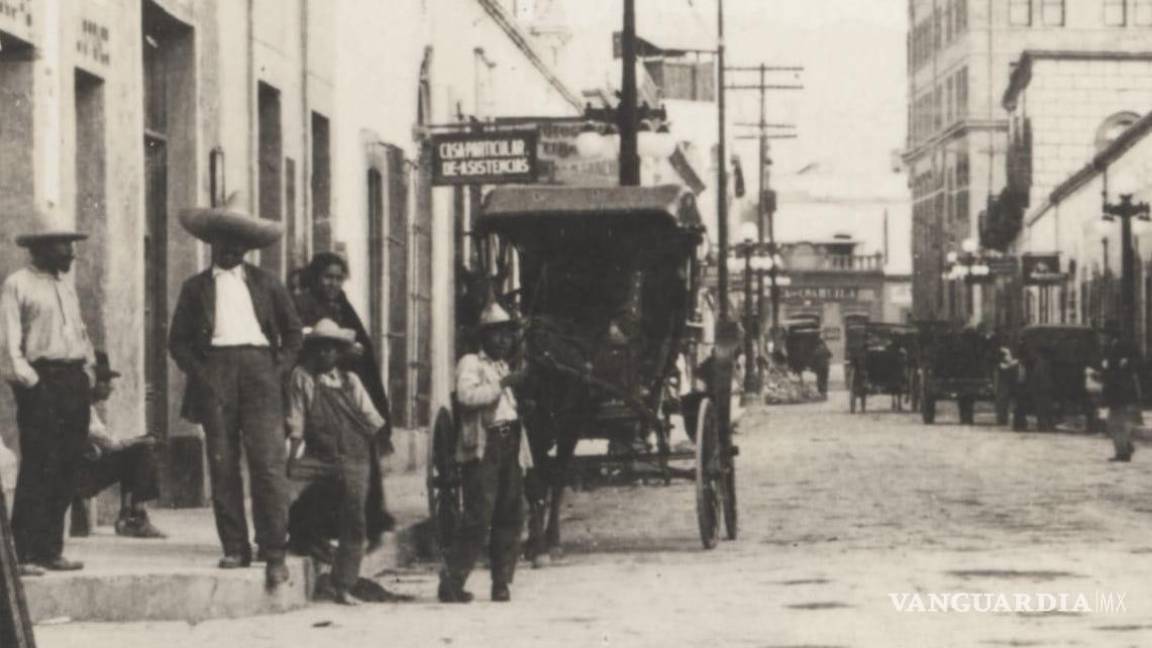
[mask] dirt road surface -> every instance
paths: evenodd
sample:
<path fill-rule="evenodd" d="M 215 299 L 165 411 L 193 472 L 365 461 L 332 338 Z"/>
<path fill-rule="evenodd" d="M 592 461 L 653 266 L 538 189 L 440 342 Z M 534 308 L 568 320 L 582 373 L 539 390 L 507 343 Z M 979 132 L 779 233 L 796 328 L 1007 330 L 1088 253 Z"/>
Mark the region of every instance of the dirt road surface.
<path fill-rule="evenodd" d="M 937 426 L 924 426 L 916 415 L 879 412 L 851 416 L 843 392 L 827 403 L 749 410 L 738 435 L 741 537 L 710 552 L 699 548 L 692 485 L 607 488 L 573 494 L 565 511 L 565 556 L 545 570 L 520 569 L 510 605 L 489 603 L 487 572 L 478 572 L 468 584 L 479 600 L 465 607 L 436 604 L 434 566 L 380 576 L 386 587 L 418 596 L 417 602 L 347 609 L 325 604 L 282 616 L 182 624 L 64 624 L 36 629 L 43 648 L 146 648 L 221 647 L 270 648 L 414 646 L 670 646 L 748 646 L 753 648 L 1059 646 L 1151 646 L 1152 634 L 1152 450 L 1138 451 L 1132 464 L 1109 464 L 1110 444 L 1103 438 L 1064 434 L 1017 433 L 993 426 L 989 413 L 980 413 L 975 426 L 958 426 L 954 409 L 942 408 Z M 996 611 L 898 611 L 894 601 L 947 593 L 1004 595 L 1017 608 Z M 1042 594 L 1066 595 L 1064 609 L 1044 613 Z"/>

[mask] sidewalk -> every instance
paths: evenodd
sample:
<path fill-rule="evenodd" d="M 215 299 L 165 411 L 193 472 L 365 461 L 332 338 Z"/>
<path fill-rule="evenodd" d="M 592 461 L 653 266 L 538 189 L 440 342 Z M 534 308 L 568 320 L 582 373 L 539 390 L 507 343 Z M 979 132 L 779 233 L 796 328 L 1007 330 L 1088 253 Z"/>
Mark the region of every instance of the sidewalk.
<path fill-rule="evenodd" d="M 306 606 L 314 588 L 315 570 L 309 559 L 293 557 L 288 561 L 292 581 L 272 594 L 265 592 L 263 563 L 259 563 L 248 569 L 221 570 L 216 567 L 220 552 L 211 509 L 153 509 L 153 522 L 170 536 L 164 540 L 145 540 L 116 537 L 110 527 L 98 527 L 90 538 L 67 539 L 66 556 L 86 562 L 84 571 L 49 574 L 43 577 L 23 579 L 32 618 L 35 623 L 73 621 L 145 621 L 172 620 L 194 622 L 215 618 L 233 618 L 281 612 Z M 423 470 L 386 476 L 386 490 L 389 508 L 398 521 L 397 533 L 387 533 L 385 544 L 367 556 L 361 573 L 369 577 L 408 561 L 413 552 L 404 547 L 411 541 L 413 527 L 427 517 Z"/>

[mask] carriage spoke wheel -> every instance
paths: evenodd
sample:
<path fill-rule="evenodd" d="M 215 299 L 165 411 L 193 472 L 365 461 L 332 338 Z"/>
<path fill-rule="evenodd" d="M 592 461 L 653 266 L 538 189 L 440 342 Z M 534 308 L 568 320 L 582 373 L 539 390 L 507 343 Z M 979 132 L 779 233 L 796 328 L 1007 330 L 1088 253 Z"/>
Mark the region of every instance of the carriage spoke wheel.
<path fill-rule="evenodd" d="M 458 484 L 455 456 L 456 438 L 456 430 L 452 415 L 448 408 L 442 408 L 438 411 L 432 430 L 432 437 L 428 449 L 428 458 L 426 470 L 426 489 L 428 500 L 429 514 L 438 548 L 443 551 L 447 548 L 455 534 L 461 514 L 461 496 Z"/>
<path fill-rule="evenodd" d="M 703 546 L 708 549 L 715 547 L 719 540 L 719 530 L 724 486 L 722 457 L 720 452 L 719 423 L 714 405 L 710 398 L 704 398 L 699 404 L 696 435 L 696 501 L 698 525 Z"/>
<path fill-rule="evenodd" d="M 730 540 L 736 540 L 738 533 L 738 518 L 736 480 L 735 455 L 732 448 L 731 436 L 726 434 L 727 438 L 723 446 L 722 466 L 723 472 L 721 483 L 722 487 L 722 499 L 726 538 Z"/>

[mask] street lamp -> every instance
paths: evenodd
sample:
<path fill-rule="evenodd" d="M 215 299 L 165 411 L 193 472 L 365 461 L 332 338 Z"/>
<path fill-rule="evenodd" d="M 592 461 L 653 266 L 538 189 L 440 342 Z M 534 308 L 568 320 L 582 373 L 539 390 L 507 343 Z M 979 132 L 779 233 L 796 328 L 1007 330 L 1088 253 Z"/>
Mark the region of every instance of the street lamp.
<path fill-rule="evenodd" d="M 1122 333 L 1129 344 L 1134 342 L 1136 292 L 1135 279 L 1135 264 L 1132 240 L 1134 217 L 1142 224 L 1150 220 L 1150 210 L 1148 202 L 1136 202 L 1134 198 L 1139 189 L 1137 181 L 1127 173 L 1119 172 L 1110 181 L 1106 173 L 1102 212 L 1102 218 L 1106 221 L 1112 221 L 1119 217 L 1121 225 L 1121 318 Z M 1108 202 L 1111 196 L 1116 196 L 1115 202 Z"/>
<path fill-rule="evenodd" d="M 974 286 L 989 281 L 991 277 L 991 269 L 986 260 L 979 252 L 979 245 L 974 239 L 968 238 L 961 243 L 960 251 L 949 251 L 945 257 L 949 267 L 943 274 L 943 280 L 964 281 L 966 301 L 971 305 L 972 314 L 976 313 L 976 302 L 974 298 Z"/>
<path fill-rule="evenodd" d="M 760 325 L 759 314 L 753 294 L 754 278 L 764 273 L 769 273 L 774 291 L 778 286 L 790 285 L 790 278 L 779 274 L 783 269 L 783 259 L 773 251 L 773 246 L 769 243 L 758 242 L 760 231 L 758 225 L 752 222 L 746 222 L 741 225 L 739 232 L 740 242 L 733 245 L 737 256 L 729 259 L 726 267 L 731 272 L 744 272 L 744 316 L 746 333 L 744 340 L 744 350 L 748 365 L 746 370 L 744 387 L 746 395 L 759 393 L 762 384 L 762 377 L 757 360 L 758 348 L 755 343 L 759 336 Z"/>

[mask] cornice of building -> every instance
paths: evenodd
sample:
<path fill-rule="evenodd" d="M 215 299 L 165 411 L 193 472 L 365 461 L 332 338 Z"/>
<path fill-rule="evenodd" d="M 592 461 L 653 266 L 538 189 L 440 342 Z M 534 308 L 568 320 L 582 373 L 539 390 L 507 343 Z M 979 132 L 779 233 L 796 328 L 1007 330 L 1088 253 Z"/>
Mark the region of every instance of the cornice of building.
<path fill-rule="evenodd" d="M 1057 60 L 1100 61 L 1152 61 L 1152 51 L 1132 52 L 1100 50 L 1025 50 L 1021 54 L 1012 72 L 1008 87 L 1005 91 L 1001 103 L 1008 112 L 1014 110 L 1020 94 L 1028 85 L 1032 77 L 1032 67 L 1035 62 L 1042 59 Z"/>
<path fill-rule="evenodd" d="M 571 105 L 576 109 L 582 111 L 584 106 L 579 93 L 572 90 L 556 73 L 552 66 L 545 62 L 538 52 L 528 36 L 497 0 L 476 0 L 480 5 L 506 34 L 513 43 L 529 60 L 532 64 L 545 78 L 554 89 Z"/>
<path fill-rule="evenodd" d="M 947 128 L 940 131 L 928 139 L 909 148 L 901 155 L 905 165 L 929 153 L 935 148 L 941 144 L 960 137 L 972 132 L 991 131 L 1008 131 L 1008 123 L 1007 119 L 978 119 L 970 118 L 956 122 Z"/>

